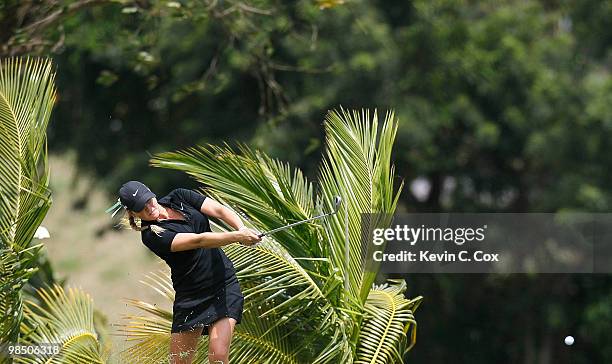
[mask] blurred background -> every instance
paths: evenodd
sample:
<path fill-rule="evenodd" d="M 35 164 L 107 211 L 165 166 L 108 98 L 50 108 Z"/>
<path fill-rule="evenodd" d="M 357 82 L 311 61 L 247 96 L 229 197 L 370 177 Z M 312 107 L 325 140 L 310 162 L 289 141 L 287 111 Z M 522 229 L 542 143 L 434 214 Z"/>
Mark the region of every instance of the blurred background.
<path fill-rule="evenodd" d="M 177 187 L 199 187 L 182 173 L 147 166 L 151 155 L 208 143 L 246 143 L 303 170 L 315 182 L 324 145 L 322 123 L 327 110 L 341 107 L 395 110 L 400 125 L 393 155 L 399 183 L 405 181 L 399 211 L 434 212 L 555 212 L 563 210 L 610 212 L 612 205 L 612 74 L 612 2 L 595 0 L 417 1 L 249 1 L 49 0 L 31 1 L 5 0 L 0 3 L 0 55 L 48 55 L 56 63 L 59 98 L 48 130 L 53 204 L 44 223 L 52 235 L 45 243 L 56 275 L 91 292 L 98 309 L 105 313 L 110 334 L 127 307 L 119 298 L 132 297 L 154 302 L 160 299 L 138 280 L 162 265 L 141 243 L 137 233 L 116 230 L 103 210 L 116 200 L 115 192 L 124 180 L 141 179 L 160 196 Z M 425 296 L 417 315 L 418 329 L 417 344 L 405 359 L 417 363 L 612 363 L 612 278 L 608 275 L 454 275 L 406 275 L 408 297 Z M 563 344 L 567 334 L 577 339 L 573 347 Z"/>

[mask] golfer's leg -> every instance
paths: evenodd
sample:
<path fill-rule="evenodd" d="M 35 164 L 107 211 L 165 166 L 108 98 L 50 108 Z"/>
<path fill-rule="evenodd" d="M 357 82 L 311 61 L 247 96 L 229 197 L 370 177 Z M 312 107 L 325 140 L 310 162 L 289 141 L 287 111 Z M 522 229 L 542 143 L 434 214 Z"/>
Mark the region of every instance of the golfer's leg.
<path fill-rule="evenodd" d="M 202 332 L 202 328 L 197 328 L 193 330 L 176 333 L 172 333 L 170 349 L 170 364 L 191 364 L 195 352 Z"/>
<path fill-rule="evenodd" d="M 229 364 L 229 350 L 232 336 L 236 320 L 232 318 L 225 317 L 212 324 L 209 330 L 209 362 L 212 364 Z"/>

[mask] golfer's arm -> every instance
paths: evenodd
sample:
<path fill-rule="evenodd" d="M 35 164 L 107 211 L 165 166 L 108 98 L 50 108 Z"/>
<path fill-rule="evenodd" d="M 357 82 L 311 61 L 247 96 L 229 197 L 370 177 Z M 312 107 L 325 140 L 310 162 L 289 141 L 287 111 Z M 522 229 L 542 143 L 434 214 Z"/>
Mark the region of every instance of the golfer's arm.
<path fill-rule="evenodd" d="M 232 227 L 237 230 L 244 226 L 243 222 L 237 214 L 230 209 L 214 200 L 207 197 L 201 208 L 201 212 L 209 216 L 222 220 L 226 223 Z"/>
<path fill-rule="evenodd" d="M 173 252 L 189 250 L 200 248 L 214 248 L 223 246 L 238 241 L 238 237 L 237 232 L 205 232 L 203 233 L 179 233 L 174 236 L 171 245 L 171 251 Z"/>

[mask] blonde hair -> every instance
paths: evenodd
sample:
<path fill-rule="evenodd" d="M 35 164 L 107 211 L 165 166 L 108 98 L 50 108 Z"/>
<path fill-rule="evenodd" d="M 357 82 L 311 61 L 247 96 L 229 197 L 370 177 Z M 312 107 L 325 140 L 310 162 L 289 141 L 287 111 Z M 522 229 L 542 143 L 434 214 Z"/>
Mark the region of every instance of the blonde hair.
<path fill-rule="evenodd" d="M 143 228 L 141 220 L 134 217 L 130 212 L 131 211 L 126 210 L 122 218 L 121 217 L 120 225 L 124 228 L 129 228 L 136 231 L 142 231 L 150 228 L 155 234 L 159 236 L 165 229 L 159 226 L 154 224 L 146 226 Z M 137 225 L 137 220 L 139 221 Z"/>

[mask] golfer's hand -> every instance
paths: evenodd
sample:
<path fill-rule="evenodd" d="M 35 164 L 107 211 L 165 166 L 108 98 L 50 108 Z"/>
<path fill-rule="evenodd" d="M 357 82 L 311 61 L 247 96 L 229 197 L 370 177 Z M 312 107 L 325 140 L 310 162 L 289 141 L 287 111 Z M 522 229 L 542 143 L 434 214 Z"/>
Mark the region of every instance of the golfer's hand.
<path fill-rule="evenodd" d="M 238 239 L 238 241 L 243 245 L 250 246 L 255 244 L 261 241 L 261 238 L 254 232 L 250 229 L 244 227 L 237 231 Z"/>

